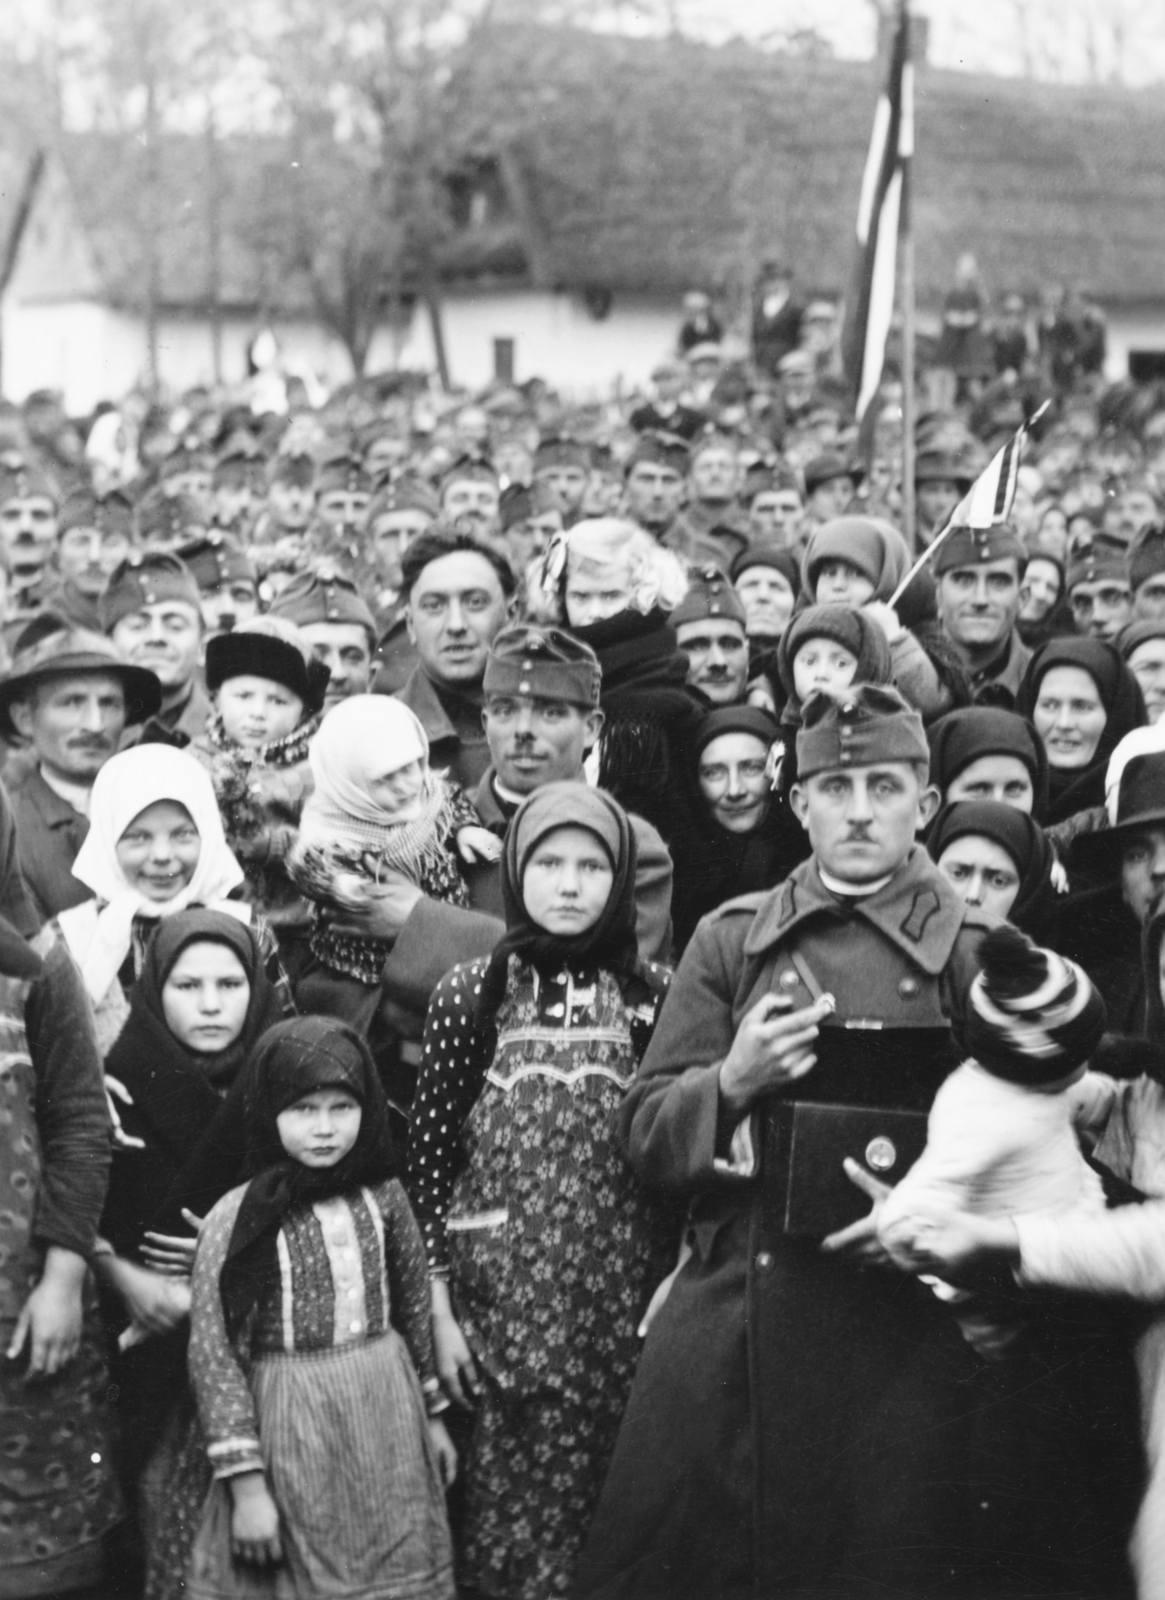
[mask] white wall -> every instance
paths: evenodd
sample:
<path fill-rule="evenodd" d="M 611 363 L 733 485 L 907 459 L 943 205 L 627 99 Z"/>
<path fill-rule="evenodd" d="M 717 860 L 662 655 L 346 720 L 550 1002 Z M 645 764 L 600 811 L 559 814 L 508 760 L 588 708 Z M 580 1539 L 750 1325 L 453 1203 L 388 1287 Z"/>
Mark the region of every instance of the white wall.
<path fill-rule="evenodd" d="M 616 295 L 606 319 L 594 320 L 578 297 L 539 291 L 485 291 L 471 295 L 454 293 L 443 299 L 443 328 L 452 382 L 463 387 L 479 388 L 494 378 L 494 338 L 513 338 L 515 345 L 514 377 L 518 383 L 539 376 L 578 400 L 606 395 L 618 378 L 627 386 L 644 384 L 658 361 L 672 352 L 680 323 L 679 307 L 668 299 Z M 429 321 L 423 308 L 419 308 L 400 350 L 399 366 L 428 369 L 435 365 Z M 394 365 L 377 340 L 368 367 Z"/>
<path fill-rule="evenodd" d="M 1128 377 L 1128 355 L 1130 350 L 1155 351 L 1165 352 L 1165 302 L 1154 304 L 1127 306 L 1105 306 L 1108 333 L 1105 375 L 1111 382 Z"/>

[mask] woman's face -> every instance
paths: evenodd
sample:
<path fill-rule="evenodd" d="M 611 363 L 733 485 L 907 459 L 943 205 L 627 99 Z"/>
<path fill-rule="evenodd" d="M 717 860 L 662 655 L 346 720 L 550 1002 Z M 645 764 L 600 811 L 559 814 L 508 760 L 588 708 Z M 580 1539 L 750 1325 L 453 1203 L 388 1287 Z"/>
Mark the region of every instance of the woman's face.
<path fill-rule="evenodd" d="M 1002 919 L 1006 919 L 1018 895 L 1020 884 L 1019 873 L 1009 854 L 994 840 L 978 835 L 966 835 L 946 846 L 938 861 L 939 870 L 954 886 L 966 904 L 982 909 Z"/>
<path fill-rule="evenodd" d="M 946 802 L 965 800 L 993 800 L 1031 815 L 1034 805 L 1034 788 L 1030 772 L 1018 757 L 1001 754 L 988 754 L 970 763 L 949 784 L 944 798 Z"/>
<path fill-rule="evenodd" d="M 874 596 L 875 585 L 864 573 L 850 563 L 840 559 L 834 559 L 824 563 L 818 568 L 814 599 L 817 604 L 847 604 L 859 608 Z"/>
<path fill-rule="evenodd" d="M 1066 556 L 1068 539 L 1068 526 L 1067 517 L 1061 507 L 1055 506 L 1047 508 L 1041 518 L 1036 537 L 1036 547 L 1062 559 Z"/>
<path fill-rule="evenodd" d="M 780 638 L 791 616 L 795 602 L 794 591 L 782 573 L 769 566 L 748 567 L 736 581 L 735 588 L 746 612 L 746 630 L 749 635 L 776 639 Z"/>
<path fill-rule="evenodd" d="M 326 1087 L 307 1094 L 277 1115 L 276 1127 L 285 1152 L 294 1160 L 311 1169 L 320 1170 L 335 1166 L 351 1151 L 357 1140 L 362 1119 L 362 1106 L 348 1090 Z"/>
<path fill-rule="evenodd" d="M 1037 622 L 1046 617 L 1060 598 L 1060 572 L 1053 562 L 1033 558 L 1027 563 L 1021 583 L 1019 616 L 1022 620 Z"/>
<path fill-rule="evenodd" d="M 767 774 L 768 747 L 757 735 L 740 732 L 724 734 L 709 742 L 700 756 L 698 778 L 701 791 L 716 821 L 731 833 L 748 833 L 759 825 L 769 806 L 771 795 Z"/>
<path fill-rule="evenodd" d="M 227 679 L 218 690 L 217 705 L 227 736 L 248 748 L 258 748 L 284 738 L 295 730 L 304 716 L 304 702 L 288 688 L 270 679 L 248 675 Z"/>
<path fill-rule="evenodd" d="M 853 683 L 857 667 L 857 657 L 842 645 L 829 638 L 819 637 L 809 639 L 798 648 L 793 663 L 794 686 L 798 697 L 803 703 L 815 691 L 822 690 L 836 695 Z"/>
<path fill-rule="evenodd" d="M 173 898 L 190 884 L 197 866 L 201 849 L 200 835 L 188 811 L 177 801 L 164 800 L 152 804 L 137 815 L 123 833 L 115 848 L 117 861 L 129 885 L 151 901 L 164 902 Z"/>
<path fill-rule="evenodd" d="M 565 594 L 565 605 L 568 624 L 572 627 L 584 627 L 613 616 L 630 607 L 633 596 L 632 575 L 628 564 L 622 563 L 597 572 L 593 570 L 568 572 Z"/>
<path fill-rule="evenodd" d="M 218 1054 L 234 1042 L 242 1032 L 250 997 L 250 983 L 245 969 L 235 951 L 215 941 L 200 941 L 186 946 L 168 974 L 161 993 L 163 1014 L 170 1033 L 188 1050 L 201 1054 Z"/>
<path fill-rule="evenodd" d="M 369 790 L 371 799 L 386 812 L 392 814 L 413 808 L 423 795 L 425 780 L 425 766 L 419 759 L 384 774 L 370 783 Z"/>
<path fill-rule="evenodd" d="M 553 830 L 538 843 L 525 866 L 522 879 L 522 896 L 530 920 L 554 935 L 569 936 L 583 933 L 597 924 L 610 896 L 614 875 L 610 857 L 596 836 L 587 829 L 571 825 Z"/>
<path fill-rule="evenodd" d="M 1042 678 L 1033 715 L 1034 724 L 1044 741 L 1050 766 L 1067 770 L 1084 768 L 1093 759 L 1107 720 L 1107 715 L 1097 687 L 1090 674 L 1080 667 L 1057 666 L 1049 669 Z"/>

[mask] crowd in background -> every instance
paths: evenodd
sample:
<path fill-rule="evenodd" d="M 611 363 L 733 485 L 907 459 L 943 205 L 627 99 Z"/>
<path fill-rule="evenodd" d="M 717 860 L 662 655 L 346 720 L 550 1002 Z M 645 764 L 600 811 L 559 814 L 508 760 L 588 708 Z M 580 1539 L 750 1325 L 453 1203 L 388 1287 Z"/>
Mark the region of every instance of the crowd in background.
<path fill-rule="evenodd" d="M 479 1597 L 929 1594 L 1165 1595 L 1162 1342 L 1152 1308 L 1165 1290 L 1165 961 L 1165 386 L 1104 381 L 1101 315 L 1075 292 L 987 307 L 968 257 L 922 359 L 910 495 L 903 492 L 901 383 L 892 364 L 860 427 L 837 365 L 836 309 L 767 266 L 739 353 L 709 296 L 694 291 L 648 391 L 575 404 L 537 380 L 451 395 L 416 374 L 369 376 L 324 397 L 284 367 L 269 333 L 245 385 L 115 402 L 77 419 L 48 391 L 0 407 L 0 1029 L 0 1322 L 0 1595 Z M 875 1135 L 850 1188 L 855 1221 L 799 1225 L 775 1222 L 781 1100 L 929 1116 L 927 1154 L 888 1200 Z M 1006 523 L 948 527 L 979 472 L 1045 399 Z"/>

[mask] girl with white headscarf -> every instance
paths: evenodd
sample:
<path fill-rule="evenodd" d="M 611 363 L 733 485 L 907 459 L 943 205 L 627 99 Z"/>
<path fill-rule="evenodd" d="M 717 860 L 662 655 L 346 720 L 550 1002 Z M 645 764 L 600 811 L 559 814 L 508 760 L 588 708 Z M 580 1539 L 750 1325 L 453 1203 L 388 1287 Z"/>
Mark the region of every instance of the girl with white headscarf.
<path fill-rule="evenodd" d="M 476 812 L 460 788 L 430 768 L 428 740 L 420 721 L 401 701 L 379 694 L 351 696 L 328 712 L 311 744 L 308 758 L 315 787 L 302 813 L 298 839 L 288 859 L 289 876 L 317 906 L 311 949 L 323 966 L 372 987 L 379 984 L 389 945 L 382 939 L 351 930 L 374 903 L 378 884 L 403 876 L 431 898 L 466 907 L 469 903 L 459 860 L 498 859 L 501 843 L 481 825 Z"/>

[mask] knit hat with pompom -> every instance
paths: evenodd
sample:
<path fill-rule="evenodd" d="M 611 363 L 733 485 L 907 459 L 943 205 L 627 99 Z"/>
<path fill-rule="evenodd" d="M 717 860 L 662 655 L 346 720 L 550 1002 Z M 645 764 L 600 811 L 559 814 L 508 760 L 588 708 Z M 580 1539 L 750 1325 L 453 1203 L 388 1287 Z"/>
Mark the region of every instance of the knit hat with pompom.
<path fill-rule="evenodd" d="M 1105 1003 L 1081 967 L 1050 950 L 1038 947 L 1015 927 L 1005 924 L 988 932 L 979 951 L 982 969 L 971 984 L 963 1030 L 963 1045 L 980 1065 L 995 1076 L 1034 1088 L 1068 1079 L 1085 1064 L 1097 1046 L 1106 1025 Z"/>

